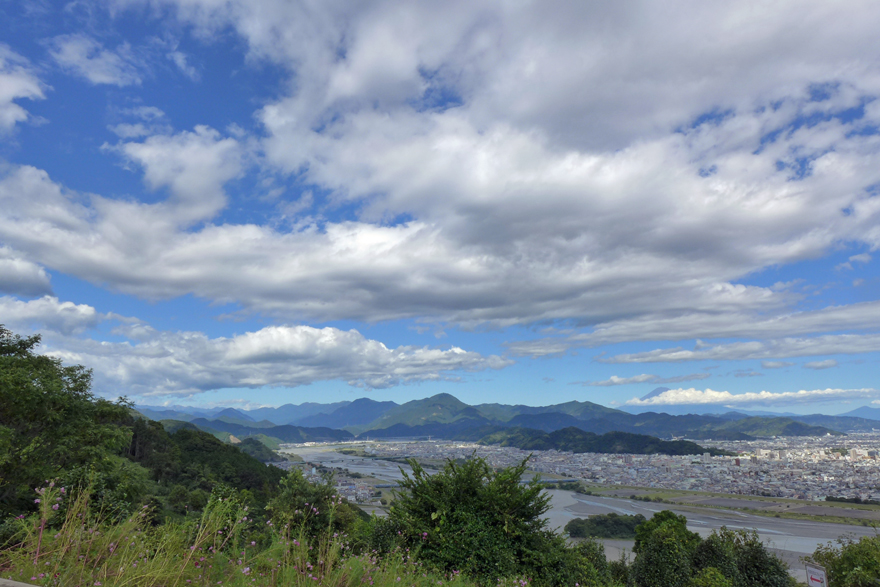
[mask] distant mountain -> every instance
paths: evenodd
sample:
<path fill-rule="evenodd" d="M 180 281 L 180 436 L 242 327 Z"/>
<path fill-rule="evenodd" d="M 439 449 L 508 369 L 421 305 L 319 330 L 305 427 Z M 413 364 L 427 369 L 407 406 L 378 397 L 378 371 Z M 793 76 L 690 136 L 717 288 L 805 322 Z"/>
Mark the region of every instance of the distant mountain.
<path fill-rule="evenodd" d="M 876 428 L 880 428 L 880 421 L 860 417 L 844 416 L 829 416 L 818 414 L 803 416 L 791 416 L 791 419 L 802 423 L 821 426 L 847 432 L 869 432 Z"/>
<path fill-rule="evenodd" d="M 622 406 L 620 410 L 633 414 L 637 414 L 649 412 L 664 413 L 672 415 L 686 415 L 691 414 L 723 417 L 727 414 L 731 413 L 731 410 L 726 408 L 720 408 L 716 405 L 698 404 L 679 404 L 675 405 Z M 744 410 L 737 407 L 734 412 L 749 416 L 782 417 L 795 417 L 797 414 L 786 412 L 777 412 L 754 410 Z"/>
<path fill-rule="evenodd" d="M 599 435 L 571 427 L 548 433 L 533 429 L 515 428 L 498 431 L 479 440 L 480 444 L 495 444 L 520 448 L 524 450 L 555 450 L 579 453 L 651 454 L 684 455 L 710 453 L 723 453 L 714 449 L 708 449 L 688 441 L 664 441 L 652 436 L 620 432 L 612 432 Z"/>
<path fill-rule="evenodd" d="M 256 420 L 249 415 L 233 408 L 227 408 L 213 415 L 212 419 L 219 419 L 224 417 L 234 419 L 245 421 L 255 422 Z"/>
<path fill-rule="evenodd" d="M 630 413 L 587 402 L 574 401 L 548 406 L 535 406 L 492 404 L 469 405 L 446 393 L 398 405 L 393 402 L 378 402 L 367 398 L 331 404 L 308 403 L 253 410 L 217 409 L 212 417 L 161 417 L 178 412 L 141 408 L 145 416 L 162 419 L 188 420 L 215 434 L 232 434 L 240 438 L 261 434 L 271 442 L 299 442 L 318 439 L 341 440 L 356 434 L 361 438 L 428 437 L 450 439 L 471 436 L 477 439 L 502 429 L 523 428 L 549 433 L 572 427 L 599 435 L 614 432 L 648 435 L 663 439 L 687 438 L 697 440 L 750 440 L 760 436 L 818 436 L 846 431 L 872 430 L 876 421 L 844 416 L 832 417 L 818 415 L 781 417 L 756 416 L 747 411 L 733 411 L 715 415 L 695 414 L 678 415 L 661 412 Z M 657 388 L 644 397 L 660 395 L 666 388 Z M 291 416 L 296 424 L 274 425 Z"/>
<path fill-rule="evenodd" d="M 540 430 L 546 432 L 550 432 L 573 426 L 578 427 L 585 422 L 571 415 L 562 413 L 545 413 L 543 414 L 521 414 L 514 417 L 505 423 L 505 426 L 527 428 Z"/>
<path fill-rule="evenodd" d="M 654 397 L 658 396 L 665 392 L 670 390 L 670 388 L 664 387 L 658 387 L 653 390 L 641 398 L 641 400 L 647 400 Z"/>
<path fill-rule="evenodd" d="M 353 435 L 346 431 L 327 428 L 309 428 L 287 425 L 260 428 L 247 426 L 235 423 L 225 422 L 221 420 L 210 420 L 199 418 L 189 422 L 201 429 L 212 433 L 217 431 L 230 433 L 241 439 L 251 436 L 264 435 L 289 443 L 325 441 L 336 441 L 353 439 Z"/>
<path fill-rule="evenodd" d="M 359 428 L 357 432 L 363 432 L 367 430 L 374 430 L 385 429 L 400 424 L 407 426 L 418 426 L 433 423 L 447 424 L 460 419 L 468 419 L 489 422 L 477 409 L 462 402 L 450 394 L 442 393 L 425 399 L 415 400 L 393 407 L 367 425 Z"/>
<path fill-rule="evenodd" d="M 398 407 L 398 404 L 392 401 L 378 402 L 368 398 L 361 398 L 329 412 L 316 414 L 297 420 L 297 425 L 308 427 L 327 427 L 340 429 L 349 427 L 366 425 L 381 417 L 393 408 Z"/>
<path fill-rule="evenodd" d="M 500 422 L 508 422 L 517 416 L 548 414 L 556 413 L 569 415 L 582 420 L 620 412 L 620 411 L 590 402 L 571 401 L 566 403 L 546 406 L 536 406 L 493 404 L 479 404 L 474 406 L 485 418 Z"/>
<path fill-rule="evenodd" d="M 173 410 L 157 409 L 144 406 L 136 406 L 136 411 L 140 413 L 148 419 L 159 421 L 166 420 L 174 420 L 187 422 L 199 416 L 189 413 Z"/>
<path fill-rule="evenodd" d="M 352 402 L 346 401 L 327 404 L 308 402 L 299 405 L 287 404 L 277 407 L 269 407 L 259 408 L 247 411 L 248 415 L 257 420 L 267 420 L 277 425 L 288 424 L 296 424 L 298 420 L 320 413 L 331 413 L 337 409 L 347 405 Z"/>
<path fill-rule="evenodd" d="M 861 407 L 839 415 L 842 416 L 853 417 L 871 420 L 875 420 L 880 421 L 880 408 L 875 408 L 867 406 Z"/>
<path fill-rule="evenodd" d="M 808 424 L 787 418 L 746 417 L 734 419 L 695 415 L 675 416 L 667 414 L 649 413 L 634 415 L 621 412 L 614 412 L 604 417 L 578 420 L 567 414 L 540 414 L 514 417 L 521 427 L 526 421 L 534 428 L 546 433 L 569 427 L 575 427 L 583 431 L 601 435 L 611 432 L 623 432 L 653 436 L 663 439 L 684 438 L 699 440 L 752 440 L 759 436 L 822 436 L 828 434 L 841 434 L 832 429 Z M 357 438 L 427 437 L 476 440 L 493 432 L 511 428 L 514 419 L 507 422 L 492 421 L 484 418 L 471 418 L 463 417 L 451 422 L 428 422 L 420 425 L 394 424 L 385 428 L 367 430 L 360 433 Z"/>

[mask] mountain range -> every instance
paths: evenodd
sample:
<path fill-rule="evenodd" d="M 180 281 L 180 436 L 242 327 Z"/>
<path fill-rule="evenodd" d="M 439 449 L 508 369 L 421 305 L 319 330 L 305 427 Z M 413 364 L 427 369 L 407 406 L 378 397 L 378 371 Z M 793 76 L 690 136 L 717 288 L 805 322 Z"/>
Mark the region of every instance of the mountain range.
<path fill-rule="evenodd" d="M 546 406 L 491 404 L 468 405 L 449 394 L 443 394 L 399 404 L 362 398 L 350 402 L 289 404 L 278 407 L 249 410 L 226 408 L 202 409 L 173 406 L 161 408 L 146 406 L 135 407 L 146 417 L 166 422 L 170 426 L 180 426 L 170 421 L 186 422 L 225 439 L 231 434 L 238 438 L 257 437 L 268 444 L 362 438 L 423 437 L 478 440 L 485 438 L 498 438 L 515 430 L 520 437 L 551 433 L 570 428 L 599 435 L 615 432 L 646 435 L 662 439 L 723 440 L 744 440 L 769 436 L 811 436 L 880 429 L 880 409 L 865 407 L 840 416 L 786 414 L 782 416 L 733 411 L 717 414 L 671 414 L 663 412 L 630 413 L 589 402 L 574 401 Z M 659 388 L 650 393 L 658 395 L 666 389 Z"/>

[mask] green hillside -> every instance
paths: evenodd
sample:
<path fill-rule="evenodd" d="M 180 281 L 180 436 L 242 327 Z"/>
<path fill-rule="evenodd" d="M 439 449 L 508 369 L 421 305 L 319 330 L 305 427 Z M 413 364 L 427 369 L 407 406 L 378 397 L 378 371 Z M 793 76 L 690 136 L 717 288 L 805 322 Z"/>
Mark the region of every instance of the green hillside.
<path fill-rule="evenodd" d="M 639 454 L 690 455 L 708 453 L 712 454 L 725 454 L 717 449 L 706 448 L 689 441 L 665 441 L 651 436 L 621 432 L 611 432 L 599 435 L 571 427 L 549 433 L 531 429 L 517 428 L 496 431 L 481 438 L 479 443 L 514 447 L 526 450 L 549 450 L 568 451 L 576 453 Z"/>
<path fill-rule="evenodd" d="M 358 430 L 359 432 L 389 428 L 396 425 L 419 426 L 430 423 L 448 424 L 463 419 L 473 419 L 480 422 L 488 420 L 477 409 L 462 402 L 450 394 L 443 393 L 421 400 L 414 400 L 392 408 L 365 427 L 351 427 L 350 430 Z"/>

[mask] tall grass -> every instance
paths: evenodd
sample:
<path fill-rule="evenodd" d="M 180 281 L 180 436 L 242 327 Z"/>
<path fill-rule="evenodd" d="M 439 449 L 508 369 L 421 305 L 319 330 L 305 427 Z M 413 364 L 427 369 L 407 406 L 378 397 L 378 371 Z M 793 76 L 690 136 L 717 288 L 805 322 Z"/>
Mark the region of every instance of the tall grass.
<path fill-rule="evenodd" d="M 379 557 L 374 553 L 354 553 L 344 536 L 331 536 L 320 539 L 303 535 L 303 529 L 267 527 L 269 539 L 258 544 L 247 539 L 254 528 L 246 508 L 233 498 L 213 497 L 198 519 L 152 527 L 148 510 L 119 519 L 89 502 L 89 491 L 81 491 L 70 501 L 64 489 L 51 484 L 38 491 L 39 513 L 17 519 L 18 531 L 13 545 L 0 552 L 0 577 L 37 585 L 72 587 L 225 586 L 420 587 L 472 587 L 473 583 L 457 573 L 443 575 L 426 570 L 408 551 L 398 551 Z M 510 580 L 510 586 L 524 587 L 528 582 Z"/>

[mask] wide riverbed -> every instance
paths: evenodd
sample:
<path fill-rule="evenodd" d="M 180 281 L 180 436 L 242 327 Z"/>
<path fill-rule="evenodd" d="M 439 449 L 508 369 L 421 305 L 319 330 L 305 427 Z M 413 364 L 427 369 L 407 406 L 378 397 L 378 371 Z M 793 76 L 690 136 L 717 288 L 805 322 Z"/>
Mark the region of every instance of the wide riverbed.
<path fill-rule="evenodd" d="M 641 514 L 648 518 L 660 510 L 668 509 L 687 517 L 689 529 L 705 537 L 722 526 L 734 529 L 755 529 L 762 540 L 788 563 L 797 576 L 804 580 L 803 566 L 799 558 L 814 551 L 818 545 L 833 541 L 846 534 L 858 537 L 876 535 L 876 530 L 868 527 L 759 516 L 735 510 L 700 508 L 670 504 L 649 503 L 620 498 L 589 496 L 561 490 L 547 490 L 551 497 L 551 509 L 544 515 L 552 529 L 562 529 L 571 519 L 615 512 L 619 514 Z M 309 447 L 298 447 L 289 451 L 298 454 L 306 461 L 334 468 L 344 469 L 380 479 L 388 483 L 395 483 L 401 479 L 401 464 L 340 454 L 328 446 Z M 622 550 L 631 551 L 632 541 L 609 540 L 605 542 L 608 559 L 617 559 Z M 410 471 L 409 466 L 403 465 L 404 470 Z"/>

